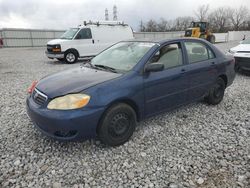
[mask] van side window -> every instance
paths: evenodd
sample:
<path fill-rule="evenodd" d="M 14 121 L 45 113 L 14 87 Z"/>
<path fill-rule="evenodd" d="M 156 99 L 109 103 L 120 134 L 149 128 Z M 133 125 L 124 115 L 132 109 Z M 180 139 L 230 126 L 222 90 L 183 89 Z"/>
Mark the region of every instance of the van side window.
<path fill-rule="evenodd" d="M 180 43 L 172 43 L 174 44 L 167 45 L 163 47 L 158 51 L 155 54 L 150 60 L 150 63 L 161 63 L 164 65 L 164 69 L 167 69 L 179 66 L 183 64 L 182 53 L 182 51 Z"/>
<path fill-rule="evenodd" d="M 213 52 L 208 47 L 203 44 L 199 42 L 186 42 L 184 43 L 186 48 L 189 61 L 189 63 L 194 63 L 207 60 L 210 59 L 215 58 L 215 56 Z"/>
<path fill-rule="evenodd" d="M 92 37 L 91 30 L 89 28 L 85 28 L 80 30 L 75 38 L 76 39 L 92 39 Z"/>

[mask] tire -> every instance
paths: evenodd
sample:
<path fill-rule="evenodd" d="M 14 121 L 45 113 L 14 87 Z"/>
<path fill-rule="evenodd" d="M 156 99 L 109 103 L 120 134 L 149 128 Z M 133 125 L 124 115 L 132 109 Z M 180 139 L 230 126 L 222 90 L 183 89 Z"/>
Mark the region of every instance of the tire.
<path fill-rule="evenodd" d="M 64 58 L 55 58 L 59 61 L 64 61 Z"/>
<path fill-rule="evenodd" d="M 97 129 L 97 134 L 102 143 L 103 143 L 109 146 L 118 146 L 123 144 L 128 141 L 131 136 L 132 136 L 136 126 L 136 114 L 134 110 L 128 105 L 123 103 L 119 103 L 110 107 L 104 114 Z"/>
<path fill-rule="evenodd" d="M 235 63 L 235 69 L 234 67 L 235 71 L 235 72 L 239 72 L 240 71 L 240 67 L 238 63 L 236 61 Z"/>
<path fill-rule="evenodd" d="M 225 83 L 223 79 L 219 77 L 216 81 L 216 82 L 213 86 L 209 91 L 209 93 L 207 97 L 205 99 L 208 104 L 215 105 L 219 104 L 223 99 L 225 90 Z"/>
<path fill-rule="evenodd" d="M 72 64 L 76 62 L 78 58 L 78 56 L 76 52 L 71 50 L 67 51 L 66 50 L 64 57 L 65 62 L 69 64 Z"/>
<path fill-rule="evenodd" d="M 214 35 L 210 35 L 209 37 L 208 35 L 208 41 L 213 44 L 215 43 L 215 36 Z"/>

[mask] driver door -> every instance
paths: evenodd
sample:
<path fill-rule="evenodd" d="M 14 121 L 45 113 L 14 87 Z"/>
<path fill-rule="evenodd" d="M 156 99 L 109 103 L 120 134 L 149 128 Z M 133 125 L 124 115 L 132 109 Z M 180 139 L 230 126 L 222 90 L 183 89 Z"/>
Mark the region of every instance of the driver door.
<path fill-rule="evenodd" d="M 160 63 L 164 64 L 164 71 L 145 73 L 144 78 L 145 107 L 145 116 L 148 117 L 161 112 L 175 107 L 181 105 L 185 103 L 187 99 L 188 87 L 188 79 L 185 73 L 185 69 L 186 65 L 184 61 L 183 51 L 180 43 L 174 43 L 162 47 L 149 61 L 148 63 Z"/>
<path fill-rule="evenodd" d="M 74 45 L 73 47 L 77 49 L 81 57 L 86 56 L 90 56 L 90 55 L 94 54 L 94 42 L 93 44 L 91 29 L 89 28 L 82 28 L 77 34 L 75 38 L 74 39 Z"/>

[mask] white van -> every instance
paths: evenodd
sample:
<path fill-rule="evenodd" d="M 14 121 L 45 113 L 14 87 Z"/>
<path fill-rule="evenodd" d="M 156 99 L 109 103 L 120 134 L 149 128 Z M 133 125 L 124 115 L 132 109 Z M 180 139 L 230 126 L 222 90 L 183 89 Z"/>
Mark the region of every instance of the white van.
<path fill-rule="evenodd" d="M 93 22 L 84 22 L 84 25 L 82 27 L 81 25 L 75 28 L 71 28 L 64 33 L 60 39 L 56 39 L 52 40 L 47 43 L 47 49 L 46 53 L 47 57 L 52 59 L 55 58 L 61 61 L 64 61 L 68 63 L 72 63 L 76 62 L 79 57 L 89 57 L 97 55 L 98 53 L 102 51 L 106 48 L 122 40 L 133 39 L 133 32 L 130 26 L 122 22 L 114 21 Z"/>

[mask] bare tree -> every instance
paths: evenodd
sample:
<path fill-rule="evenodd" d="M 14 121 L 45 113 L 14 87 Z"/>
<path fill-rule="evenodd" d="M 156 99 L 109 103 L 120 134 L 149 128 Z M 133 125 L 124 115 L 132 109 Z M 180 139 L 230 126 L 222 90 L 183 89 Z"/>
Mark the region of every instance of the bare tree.
<path fill-rule="evenodd" d="M 144 23 L 141 19 L 140 24 L 140 32 L 145 32 L 146 30 L 146 28 Z"/>
<path fill-rule="evenodd" d="M 209 14 L 208 19 L 209 22 L 211 27 L 214 32 L 225 32 L 227 30 L 226 28 L 228 24 L 229 20 L 230 12 L 230 8 L 227 8 L 221 7 L 219 8 L 218 8 Z"/>
<path fill-rule="evenodd" d="M 206 21 L 207 19 L 208 14 L 209 10 L 209 4 L 205 5 L 203 5 L 199 6 L 195 12 L 195 14 L 197 18 L 198 21 Z"/>
<path fill-rule="evenodd" d="M 154 20 L 152 19 L 148 21 L 146 25 L 146 31 L 150 32 L 154 32 L 158 31 L 157 28 L 157 22 Z"/>
<path fill-rule="evenodd" d="M 233 29 L 237 31 L 241 29 L 240 28 L 246 20 L 248 16 L 249 10 L 245 7 L 242 6 L 237 9 L 230 9 L 230 15 L 229 17 L 233 26 Z"/>
<path fill-rule="evenodd" d="M 174 29 L 178 31 L 183 31 L 187 29 L 190 25 L 193 20 L 194 22 L 194 18 L 189 16 L 184 16 L 186 17 L 179 17 L 175 19 L 174 24 Z"/>
<path fill-rule="evenodd" d="M 245 22 L 245 25 L 243 29 L 248 30 L 250 30 L 250 14 Z"/>
<path fill-rule="evenodd" d="M 231 29 L 234 30 L 250 30 L 250 17 L 249 10 L 245 7 L 242 6 L 237 9 L 222 7 L 220 7 L 216 9 L 209 14 L 209 5 L 203 5 L 198 7 L 197 11 L 195 11 L 195 14 L 198 21 L 206 21 L 210 22 L 211 27 L 214 32 L 226 32 Z M 189 27 L 191 22 L 194 21 L 194 18 L 189 16 L 184 16 L 186 17 L 179 17 L 173 20 L 167 20 L 163 18 L 161 18 L 158 22 L 152 19 L 147 22 L 140 22 L 140 30 L 143 31 L 151 32 L 162 31 L 175 31 L 186 30 L 187 27 Z"/>
<path fill-rule="evenodd" d="M 157 28 L 157 30 L 162 32 L 169 31 L 171 28 L 169 21 L 168 21 L 163 18 L 161 18 L 159 23 L 157 25 L 158 30 Z"/>

